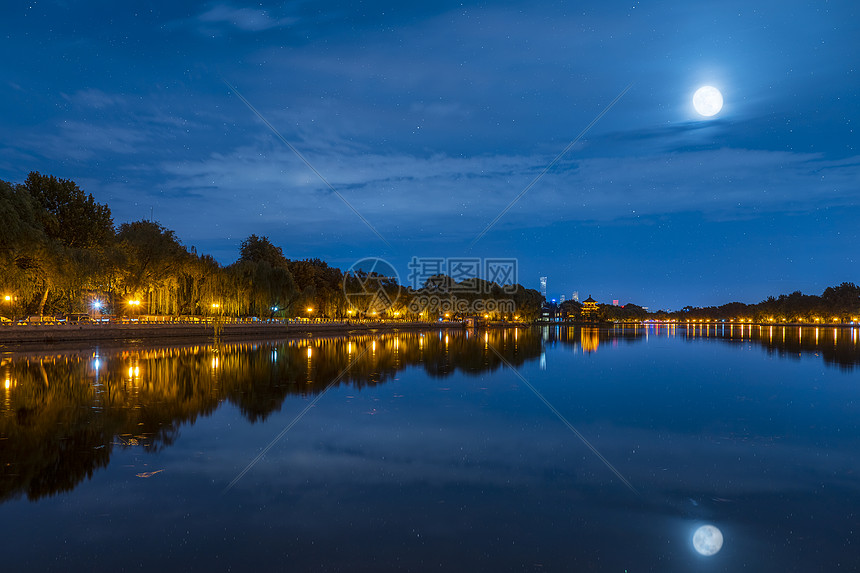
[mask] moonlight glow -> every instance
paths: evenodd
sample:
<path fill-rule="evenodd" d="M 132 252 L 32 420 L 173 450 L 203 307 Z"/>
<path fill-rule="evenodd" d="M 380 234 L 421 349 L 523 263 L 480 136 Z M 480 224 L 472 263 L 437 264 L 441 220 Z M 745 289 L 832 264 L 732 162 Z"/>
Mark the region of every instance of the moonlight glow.
<path fill-rule="evenodd" d="M 698 528 L 695 532 L 692 539 L 695 550 L 702 555 L 707 556 L 711 556 L 720 551 L 723 543 L 723 536 L 720 530 L 716 527 L 712 525 L 705 525 Z"/>
<path fill-rule="evenodd" d="M 721 93 L 717 88 L 710 86 L 703 86 L 696 91 L 693 96 L 693 104 L 696 110 L 700 115 L 708 117 L 715 115 L 722 109 L 723 103 L 723 98 Z"/>

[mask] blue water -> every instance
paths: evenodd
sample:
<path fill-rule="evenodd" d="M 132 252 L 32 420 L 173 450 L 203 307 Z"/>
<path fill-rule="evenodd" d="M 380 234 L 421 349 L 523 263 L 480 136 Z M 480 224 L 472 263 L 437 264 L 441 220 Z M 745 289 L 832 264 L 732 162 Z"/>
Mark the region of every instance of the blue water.
<path fill-rule="evenodd" d="M 0 460 L 3 464 L 0 526 L 5 570 L 398 571 L 860 571 L 858 543 L 860 420 L 860 344 L 856 330 L 787 331 L 784 342 L 778 332 L 636 328 L 603 330 L 555 328 L 379 334 L 345 338 L 150 348 L 138 345 L 5 353 L 0 371 L 10 386 L 0 391 Z M 721 529 L 725 543 L 715 556 L 700 556 L 691 545 L 695 528 L 708 522 Z"/>

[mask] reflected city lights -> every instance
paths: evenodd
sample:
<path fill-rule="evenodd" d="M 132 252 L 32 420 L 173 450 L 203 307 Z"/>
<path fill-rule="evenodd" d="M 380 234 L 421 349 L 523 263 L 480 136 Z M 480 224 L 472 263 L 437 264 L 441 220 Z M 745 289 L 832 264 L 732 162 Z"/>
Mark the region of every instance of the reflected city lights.
<path fill-rule="evenodd" d="M 644 344 L 652 327 L 618 326 L 609 328 L 585 327 L 554 327 L 543 330 L 524 328 L 511 332 L 500 329 L 456 330 L 440 329 L 431 333 L 401 332 L 366 333 L 345 337 L 336 335 L 268 342 L 217 343 L 151 348 L 132 346 L 121 349 L 86 350 L 66 354 L 49 350 L 19 358 L 1 358 L 0 371 L 0 419 L 15 424 L 22 401 L 43 393 L 53 400 L 71 400 L 71 409 L 103 417 L 106 403 L 128 409 L 126 415 L 111 411 L 110 416 L 120 415 L 122 443 L 129 445 L 135 440 L 144 445 L 166 424 L 210 412 L 224 401 L 235 399 L 247 416 L 257 420 L 278 409 L 285 395 L 305 396 L 318 392 L 343 372 L 343 384 L 361 386 L 392 382 L 404 368 L 423 368 L 437 376 L 499 367 L 500 363 L 489 345 L 514 366 L 526 365 L 547 370 L 550 357 L 560 372 L 568 368 L 558 349 L 578 358 L 603 347 L 609 357 L 634 340 Z M 860 328 L 854 326 L 848 331 L 826 331 L 845 327 L 820 326 L 817 345 L 810 327 L 781 327 L 782 336 L 775 336 L 774 327 L 743 329 L 743 344 L 732 344 L 741 341 L 740 328 L 727 324 L 694 329 L 684 324 L 677 334 L 680 343 L 709 338 L 709 344 L 730 343 L 736 351 L 747 352 L 759 349 L 788 356 L 814 356 L 849 370 L 860 365 Z M 68 391 L 70 381 L 89 386 L 86 392 Z M 653 325 L 652 345 L 665 342 L 655 334 L 663 325 Z M 594 367 L 596 355 L 587 357 Z"/>

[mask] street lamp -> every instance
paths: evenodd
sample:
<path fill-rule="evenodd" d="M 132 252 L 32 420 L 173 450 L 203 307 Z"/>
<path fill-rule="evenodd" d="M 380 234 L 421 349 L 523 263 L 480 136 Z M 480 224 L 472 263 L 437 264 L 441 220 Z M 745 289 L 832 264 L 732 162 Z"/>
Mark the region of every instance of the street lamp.
<path fill-rule="evenodd" d="M 131 311 L 132 317 L 136 308 L 139 312 L 140 303 L 140 300 L 136 299 L 131 300 L 127 301 L 127 304 L 131 307 Z"/>
<path fill-rule="evenodd" d="M 311 315 L 313 311 L 313 308 L 311 307 L 307 307 L 306 310 L 308 314 L 308 320 L 310 321 L 311 319 Z"/>
<path fill-rule="evenodd" d="M 10 318 L 13 322 L 15 319 L 13 312 L 13 297 L 10 295 L 4 295 L 4 300 L 8 303 L 9 307 L 9 310 Z"/>
<path fill-rule="evenodd" d="M 101 301 L 96 299 L 91 302 L 92 314 L 91 320 L 100 320 L 101 309 L 103 305 Z"/>

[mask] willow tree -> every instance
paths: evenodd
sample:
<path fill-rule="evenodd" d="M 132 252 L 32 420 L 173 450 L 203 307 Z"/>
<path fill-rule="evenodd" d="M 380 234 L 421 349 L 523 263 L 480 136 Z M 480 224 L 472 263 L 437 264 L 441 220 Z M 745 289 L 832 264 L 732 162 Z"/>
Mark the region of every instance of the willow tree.
<path fill-rule="evenodd" d="M 289 307 L 296 298 L 298 292 L 294 278 L 289 269 L 289 262 L 284 256 L 281 248 L 275 246 L 265 237 L 251 236 L 241 243 L 239 260 L 230 268 L 235 281 L 236 313 L 256 316 L 271 316 Z"/>
<path fill-rule="evenodd" d="M 84 192 L 72 181 L 31 172 L 23 185 L 36 205 L 36 217 L 46 237 L 43 247 L 34 259 L 35 267 L 39 270 L 42 293 L 38 306 L 38 313 L 43 313 L 52 288 L 62 289 L 63 306 L 69 307 L 70 301 L 79 300 L 81 290 L 92 286 L 93 280 L 103 271 L 105 252 L 113 243 L 114 228 L 110 210 L 107 206 L 97 203 L 92 195 Z"/>
<path fill-rule="evenodd" d="M 0 227 L 0 292 L 5 304 L 5 295 L 10 297 L 8 304 L 4 305 L 3 311 L 13 315 L 19 309 L 24 309 L 30 301 L 43 291 L 40 282 L 42 273 L 41 264 L 45 257 L 42 252 L 48 242 L 38 217 L 38 206 L 23 186 L 0 181 L 0 219 L 3 223 Z"/>
<path fill-rule="evenodd" d="M 296 282 L 297 287 L 301 294 L 297 300 L 293 310 L 294 314 L 300 314 L 302 309 L 307 306 L 313 307 L 318 316 L 334 317 L 343 315 L 348 307 L 343 288 L 343 272 L 318 259 L 309 259 L 298 261 L 289 261 L 289 269 Z"/>
<path fill-rule="evenodd" d="M 120 271 L 120 291 L 123 297 L 145 297 L 147 304 L 147 312 L 154 314 L 172 314 L 178 311 L 177 291 L 179 286 L 178 276 L 188 256 L 187 252 L 177 239 L 174 232 L 153 221 L 142 220 L 121 225 L 117 234 L 119 250 L 122 255 L 122 267 Z"/>

